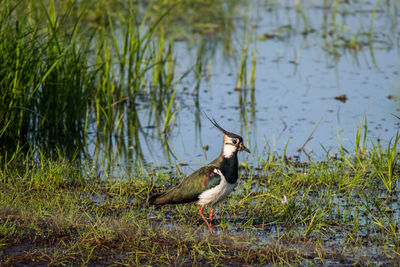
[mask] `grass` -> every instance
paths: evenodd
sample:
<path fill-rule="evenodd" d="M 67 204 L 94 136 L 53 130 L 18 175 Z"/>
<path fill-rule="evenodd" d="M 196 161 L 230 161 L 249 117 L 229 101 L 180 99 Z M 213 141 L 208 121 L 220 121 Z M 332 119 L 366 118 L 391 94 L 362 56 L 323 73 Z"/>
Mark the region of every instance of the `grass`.
<path fill-rule="evenodd" d="M 396 204 L 400 195 L 395 185 L 390 192 L 380 174 L 380 170 L 388 171 L 389 165 L 393 167 L 393 177 L 399 177 L 398 154 L 395 147 L 397 137 L 385 147 L 375 146 L 370 150 L 355 148 L 342 154 L 339 158 L 316 161 L 311 158 L 306 162 L 299 162 L 283 157 L 276 157 L 272 151 L 260 156 L 258 167 L 242 165 L 240 182 L 236 190 L 218 209 L 214 225 L 217 230 L 217 235 L 210 235 L 197 212 L 198 208 L 193 205 L 167 206 L 157 209 L 147 204 L 148 196 L 179 182 L 181 177 L 172 170 L 138 167 L 136 172 L 115 178 L 100 179 L 90 165 L 75 166 L 67 160 L 47 160 L 44 155 L 38 159 L 31 156 L 9 162 L 0 172 L 0 240 L 2 264 L 53 264 L 57 265 L 84 264 L 150 265 L 171 264 L 181 265 L 196 264 L 306 264 L 393 264 L 399 260 L 398 240 L 399 218 Z M 372 247 L 375 252 L 365 253 Z M 378 154 L 381 160 L 375 161 Z"/>
<path fill-rule="evenodd" d="M 28 151 L 30 146 L 39 147 L 56 158 L 60 153 L 74 157 L 78 153 L 80 158 L 90 157 L 98 161 L 107 150 L 106 164 L 121 156 L 133 161 L 144 160 L 141 141 L 147 136 L 142 126 L 157 127 L 159 139 L 163 140 L 180 108 L 178 104 L 183 87 L 181 78 L 192 72 L 196 110 L 200 107 L 198 100 L 202 74 L 221 46 L 224 59 L 234 58 L 237 66 L 236 85 L 238 89 L 238 102 L 241 107 L 241 115 L 246 121 L 248 112 L 255 118 L 255 107 L 248 111 L 245 104 L 249 99 L 253 104 L 255 100 L 255 75 L 258 51 L 254 45 L 256 26 L 250 15 L 250 5 L 243 8 L 242 1 L 166 1 L 144 4 L 115 0 L 111 2 L 103 0 L 80 3 L 70 0 L 59 3 L 52 0 L 16 1 L 4 0 L 0 8 L 0 116 L 0 147 L 5 153 L 1 155 L 0 163 L 8 161 L 15 151 Z M 295 10 L 296 27 L 280 24 L 275 33 L 264 34 L 266 39 L 276 38 L 283 41 L 295 33 L 313 34 L 321 37 L 322 46 L 331 54 L 339 55 L 348 48 L 355 53 L 362 47 L 369 45 L 373 60 L 373 50 L 377 47 L 388 49 L 393 41 L 373 38 L 377 14 L 383 9 L 388 10 L 390 18 L 396 19 L 397 2 L 378 1 L 371 11 L 361 10 L 370 16 L 370 23 L 354 30 L 348 28 L 345 19 L 348 6 L 345 2 L 335 1 L 331 3 L 325 3 L 322 9 L 323 24 L 314 26 L 307 9 L 311 3 L 296 2 L 294 6 L 286 6 L 273 2 L 264 4 L 267 9 L 276 10 L 282 7 Z M 175 41 L 187 41 L 189 49 L 197 49 L 196 57 L 182 74 L 177 72 Z M 91 145 L 97 149 L 94 156 L 89 149 Z M 235 23 L 236 18 L 243 18 L 243 22 Z M 247 89 L 251 89 L 251 95 L 247 97 Z M 145 116 L 139 116 L 140 112 L 149 114 Z"/>
<path fill-rule="evenodd" d="M 149 122 L 158 125 L 165 121 L 164 132 L 173 118 L 175 107 L 174 95 L 175 67 L 170 41 L 162 37 L 158 40 L 153 34 L 156 28 L 172 8 L 163 11 L 150 26 L 142 24 L 138 26 L 136 21 L 128 18 L 136 17 L 137 13 L 133 6 L 129 6 L 127 11 L 116 18 L 112 11 L 105 10 L 103 16 L 106 21 L 94 27 L 86 26 L 91 13 L 86 5 L 76 7 L 72 1 L 56 8 L 54 1 L 49 1 L 49 5 L 44 1 L 24 2 L 4 1 L 0 10 L 1 65 L 0 80 L 1 89 L 0 124 L 4 125 L 0 134 L 1 149 L 7 151 L 10 155 L 29 142 L 32 146 L 42 147 L 44 151 L 54 152 L 55 148 L 67 155 L 74 155 L 78 150 L 81 154 L 86 148 L 88 131 L 96 131 L 99 136 L 98 141 L 105 144 L 107 150 L 114 150 L 106 144 L 112 144 L 111 136 L 129 136 L 130 140 L 139 140 L 141 122 L 137 115 L 139 97 L 148 96 L 151 107 L 148 118 Z M 139 159 L 141 154 L 139 144 L 134 146 Z M 7 153 L 2 160 L 8 161 Z M 124 28 L 119 28 L 118 24 L 124 24 Z"/>
<path fill-rule="evenodd" d="M 134 161 L 144 160 L 141 141 L 146 135 L 143 126 L 156 126 L 160 138 L 168 132 L 178 109 L 176 92 L 181 90 L 181 80 L 194 69 L 201 72 L 201 64 L 207 60 L 206 54 L 212 54 L 216 46 L 204 36 L 218 36 L 215 43 L 224 41 L 228 47 L 233 30 L 233 17 L 238 4 L 222 1 L 218 3 L 169 1 L 150 5 L 120 1 L 87 1 L 80 3 L 73 1 L 56 2 L 52 0 L 16 1 L 5 0 L 0 7 L 0 65 L 0 126 L 0 149 L 6 152 L 0 156 L 0 162 L 7 162 L 16 151 L 28 151 L 30 147 L 39 147 L 46 153 L 56 158 L 60 154 L 73 157 L 78 153 L 80 158 L 90 157 L 94 160 L 101 161 L 99 154 L 108 150 L 107 158 L 98 165 L 109 165 L 115 158 L 124 157 Z M 198 54 L 199 59 L 194 68 L 190 68 L 183 75 L 175 73 L 177 66 L 173 42 L 180 39 L 197 42 L 199 38 L 188 37 L 197 36 L 206 39 L 201 42 L 209 46 Z M 94 144 L 96 150 L 93 156 L 89 147 Z M 194 75 L 198 85 L 202 76 Z M 144 110 L 147 117 L 137 115 Z"/>

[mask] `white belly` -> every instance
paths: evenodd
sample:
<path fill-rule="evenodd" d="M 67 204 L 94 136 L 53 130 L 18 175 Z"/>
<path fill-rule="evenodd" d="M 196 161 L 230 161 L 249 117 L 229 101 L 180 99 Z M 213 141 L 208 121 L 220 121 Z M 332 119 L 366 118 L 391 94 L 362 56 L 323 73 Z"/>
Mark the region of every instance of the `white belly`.
<path fill-rule="evenodd" d="M 201 206 L 208 205 L 212 205 L 216 204 L 226 198 L 233 190 L 236 187 L 237 183 L 233 184 L 228 183 L 220 170 L 214 168 L 214 172 L 221 176 L 221 180 L 220 184 L 212 188 L 205 191 L 199 195 L 199 199 L 196 203 Z"/>

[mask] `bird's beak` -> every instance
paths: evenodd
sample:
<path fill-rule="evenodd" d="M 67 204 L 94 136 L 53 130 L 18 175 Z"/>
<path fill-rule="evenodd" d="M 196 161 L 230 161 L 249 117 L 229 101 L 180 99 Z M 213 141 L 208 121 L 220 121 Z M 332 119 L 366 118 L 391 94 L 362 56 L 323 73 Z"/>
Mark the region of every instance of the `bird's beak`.
<path fill-rule="evenodd" d="M 251 153 L 250 150 L 241 143 L 239 149 L 240 151 L 243 150 L 249 153 Z"/>

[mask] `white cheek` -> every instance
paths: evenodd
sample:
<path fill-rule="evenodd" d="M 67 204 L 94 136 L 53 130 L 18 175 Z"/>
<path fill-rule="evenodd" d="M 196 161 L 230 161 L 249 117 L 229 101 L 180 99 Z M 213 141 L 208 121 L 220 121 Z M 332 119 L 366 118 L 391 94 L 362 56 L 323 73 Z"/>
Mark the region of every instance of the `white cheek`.
<path fill-rule="evenodd" d="M 229 158 L 236 152 L 237 148 L 235 146 L 231 145 L 225 145 L 223 151 L 223 153 L 224 157 Z"/>

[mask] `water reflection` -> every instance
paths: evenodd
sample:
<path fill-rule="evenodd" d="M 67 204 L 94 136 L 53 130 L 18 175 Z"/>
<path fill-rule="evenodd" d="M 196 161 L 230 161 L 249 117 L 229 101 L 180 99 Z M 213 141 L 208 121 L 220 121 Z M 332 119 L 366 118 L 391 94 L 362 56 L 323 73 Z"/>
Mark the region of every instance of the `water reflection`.
<path fill-rule="evenodd" d="M 225 127 L 246 137 L 247 145 L 255 149 L 257 155 L 262 157 L 264 152 L 272 150 L 282 154 L 285 150 L 289 155 L 325 155 L 321 145 L 328 151 L 333 151 L 341 143 L 348 148 L 354 145 L 357 126 L 365 114 L 373 125 L 379 121 L 381 129 L 372 130 L 369 134 L 372 141 L 378 138 L 388 140 L 398 128 L 396 117 L 388 118 L 388 114 L 396 112 L 396 101 L 388 102 L 385 94 L 389 94 L 386 80 L 396 76 L 391 74 L 382 75 L 382 69 L 386 69 L 387 74 L 399 67 L 395 55 L 397 49 L 389 39 L 380 37 L 391 34 L 394 28 L 386 27 L 383 14 L 388 11 L 391 4 L 378 1 L 372 4 L 358 5 L 347 5 L 326 1 L 320 6 L 312 2 L 290 5 L 278 3 L 259 3 L 242 14 L 242 19 L 235 22 L 235 31 L 230 37 L 230 50 L 217 43 L 214 36 L 201 36 L 197 47 L 189 42 L 174 43 L 178 74 L 194 68 L 178 88 L 177 102 L 179 106 L 171 131 L 166 135 L 159 136 L 161 144 L 156 146 L 165 153 L 150 153 L 152 160 L 160 164 L 170 164 L 176 162 L 188 162 L 195 167 L 203 164 L 219 152 L 221 140 L 208 124 L 202 121 L 201 111 L 211 114 Z M 348 101 L 341 103 L 334 99 L 344 94 Z M 255 163 L 258 157 L 246 159 Z M 375 82 L 370 82 L 369 77 L 374 77 Z M 393 66 L 384 66 L 390 61 Z M 145 156 L 150 152 L 144 151 Z"/>
<path fill-rule="evenodd" d="M 89 39 L 74 39 L 76 47 L 85 42 L 85 49 L 77 51 L 87 56 L 85 76 L 75 79 L 82 83 L 69 83 L 61 77 L 72 77 L 69 73 L 60 71 L 52 83 L 44 83 L 39 91 L 44 96 L 45 90 L 55 88 L 53 84 L 69 84 L 74 90 L 66 89 L 73 96 L 83 92 L 82 103 L 73 98 L 67 101 L 75 115 L 67 118 L 59 131 L 53 131 L 49 134 L 40 130 L 25 130 L 34 145 L 50 150 L 56 146 L 67 155 L 83 151 L 82 161 L 89 159 L 112 174 L 118 168 L 134 168 L 139 164 L 172 165 L 189 162 L 194 169 L 219 154 L 221 137 L 201 116 L 204 111 L 216 118 L 223 127 L 244 136 L 248 147 L 255 153 L 245 160 L 254 164 L 271 149 L 279 153 L 298 154 L 298 150 L 321 155 L 325 153 L 320 145 L 332 152 L 338 144 L 337 135 L 344 146 L 353 146 L 356 127 L 365 115 L 371 125 L 369 135 L 372 140 L 389 140 L 398 129 L 398 119 L 390 114 L 398 114 L 400 96 L 396 86 L 399 70 L 398 60 L 397 21 L 399 16 L 395 1 L 382 1 L 350 3 L 326 0 L 319 3 L 307 1 L 288 3 L 273 1 L 255 1 L 243 3 L 239 1 L 226 1 L 171 4 L 173 12 L 168 12 L 168 7 L 129 4 L 124 8 L 113 6 L 111 10 L 90 9 L 89 13 L 98 12 L 98 22 Z M 37 98 L 38 105 L 32 108 L 38 115 L 42 110 L 41 103 L 51 103 L 53 111 L 63 104 Z M 41 129 L 54 129 L 60 116 L 54 111 L 55 119 L 49 116 Z M 12 134 L 4 134 L 0 139 L 4 144 Z M 334 100 L 339 96 L 346 96 L 345 103 Z M 50 96 L 56 96 L 60 93 L 55 90 Z M 79 4 L 73 3 L 74 8 L 80 9 Z M 307 141 L 312 132 L 313 139 Z"/>

